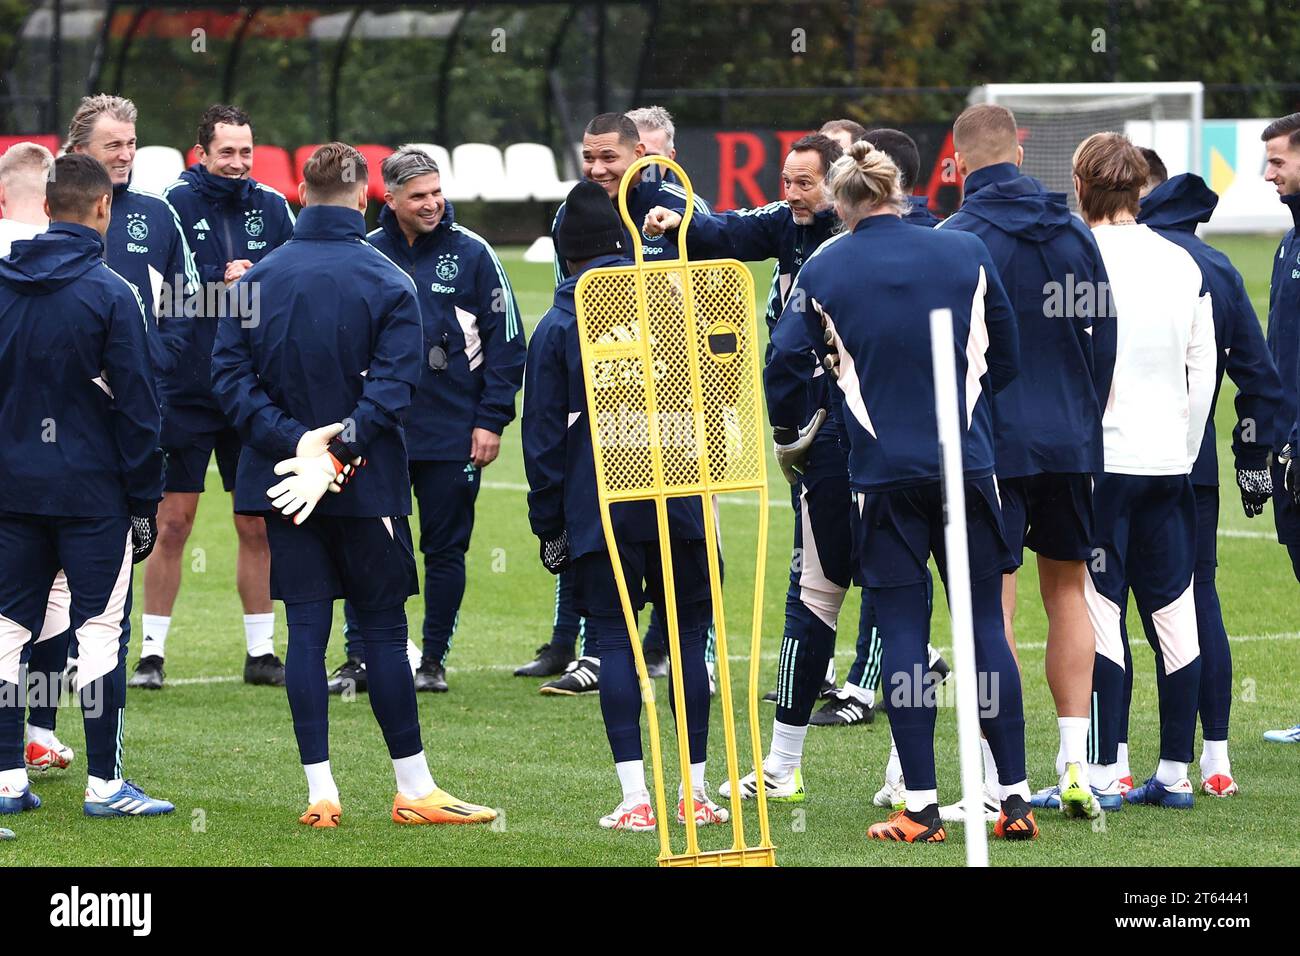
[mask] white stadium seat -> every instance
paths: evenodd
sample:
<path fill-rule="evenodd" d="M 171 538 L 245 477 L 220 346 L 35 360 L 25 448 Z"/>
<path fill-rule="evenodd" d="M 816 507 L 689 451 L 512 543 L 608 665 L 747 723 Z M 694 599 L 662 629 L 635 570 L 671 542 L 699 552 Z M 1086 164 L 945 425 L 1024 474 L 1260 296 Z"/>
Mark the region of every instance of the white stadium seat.
<path fill-rule="evenodd" d="M 184 158 L 178 150 L 168 146 L 143 146 L 136 151 L 132 174 L 132 186 L 150 193 L 160 194 L 170 185 L 177 180 L 185 167 Z"/>
<path fill-rule="evenodd" d="M 440 174 L 440 181 L 444 197 L 454 202 L 461 201 L 466 201 L 478 198 L 476 194 L 463 188 L 455 174 L 451 156 L 446 148 L 438 145 L 426 143 L 411 143 L 406 145 L 411 145 L 424 151 L 433 157 L 439 168 Z"/>
<path fill-rule="evenodd" d="M 488 201 L 523 201 L 529 198 L 528 185 L 509 181 L 506 176 L 501 152 L 496 146 L 480 143 L 463 143 L 453 150 L 453 164 L 458 173 L 458 178 L 463 188 L 473 192 L 478 198 Z"/>
<path fill-rule="evenodd" d="M 504 154 L 505 177 L 511 185 L 526 188 L 530 197 L 540 201 L 562 201 L 577 182 L 559 180 L 554 154 L 548 146 L 535 143 L 517 143 L 507 147 Z"/>

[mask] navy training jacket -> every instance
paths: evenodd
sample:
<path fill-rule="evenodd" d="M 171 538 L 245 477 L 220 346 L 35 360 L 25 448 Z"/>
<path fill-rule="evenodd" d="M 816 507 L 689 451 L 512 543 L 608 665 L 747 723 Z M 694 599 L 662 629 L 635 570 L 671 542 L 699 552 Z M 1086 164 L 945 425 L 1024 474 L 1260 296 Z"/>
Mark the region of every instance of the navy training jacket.
<path fill-rule="evenodd" d="M 156 375 L 161 381 L 171 374 L 189 348 L 195 323 L 175 310 L 176 300 L 199 291 L 200 281 L 196 266 L 175 210 L 164 198 L 135 188 L 128 184 L 114 185 L 110 224 L 104 245 L 106 261 L 111 268 L 134 285 L 144 302 L 150 327 L 149 347 Z"/>
<path fill-rule="evenodd" d="M 1219 198 L 1197 174 L 1182 174 L 1167 180 L 1142 199 L 1138 220 L 1186 250 L 1200 268 L 1212 297 L 1216 346 L 1218 353 L 1214 398 L 1215 405 L 1225 370 L 1238 388 L 1235 404 L 1238 419 L 1232 442 L 1235 468 L 1266 468 L 1268 453 L 1275 441 L 1275 416 L 1282 397 L 1282 385 L 1243 280 L 1227 256 L 1196 236 L 1196 225 L 1210 220 Z M 1213 404 L 1201 446 L 1190 476 L 1194 485 L 1217 486 L 1219 479 Z"/>
<path fill-rule="evenodd" d="M 250 178 L 234 179 L 215 175 L 196 162 L 162 193 L 176 212 L 195 261 L 199 278 L 206 290 L 223 288 L 226 263 L 241 258 L 257 263 L 293 236 L 294 216 L 284 195 Z M 200 314 L 191 318 L 195 325 L 192 339 L 173 370 L 162 379 L 161 394 L 169 421 L 176 420 L 195 432 L 224 425 L 224 418 L 213 396 L 210 378 L 211 356 L 219 315 Z"/>
<path fill-rule="evenodd" d="M 366 241 L 364 217 L 354 209 L 324 205 L 303 208 L 291 239 L 246 274 L 260 283 L 260 316 L 252 323 L 231 315 L 220 319 L 212 360 L 213 393 L 243 442 L 237 473 L 234 508 L 242 514 L 272 510 L 266 491 L 281 479 L 273 473 L 275 463 L 293 456 L 304 431 L 341 421 L 347 426 L 341 438 L 368 462 L 340 494 L 326 494 L 316 509 L 317 514 L 356 517 L 396 516 L 410 514 L 409 470 L 402 421 L 420 377 L 424 353 L 420 308 L 411 278 Z"/>
<path fill-rule="evenodd" d="M 1294 225 L 1283 237 L 1279 245 L 1271 276 L 1266 340 L 1281 381 L 1282 398 L 1275 416 L 1274 447 L 1279 451 L 1288 440 L 1295 446 L 1298 432 L 1297 417 L 1300 412 L 1300 293 L 1300 247 L 1296 226 L 1300 226 L 1300 193 L 1280 197 L 1291 213 Z"/>
<path fill-rule="evenodd" d="M 412 406 L 405 417 L 408 454 L 412 460 L 469 461 L 472 430 L 481 427 L 500 435 L 515 416 L 515 397 L 522 384 L 527 347 L 517 303 L 507 275 L 496 253 L 483 238 L 455 222 L 453 206 L 448 202 L 438 227 L 409 244 L 402 232 L 392 211 L 386 205 L 380 210 L 379 227 L 368 234 L 368 241 L 410 275 L 417 288 L 423 322 L 426 354 Z M 446 369 L 435 370 L 427 352 L 441 347 L 446 359 Z"/>
<path fill-rule="evenodd" d="M 988 249 L 1016 313 L 1021 355 L 1019 375 L 993 399 L 997 476 L 1004 479 L 1044 473 L 1100 473 L 1103 469 L 1102 416 L 1109 394 L 1116 349 L 1116 324 L 1108 293 L 1109 284 L 1100 253 L 1087 225 L 1069 210 L 1064 193 L 1049 193 L 1038 180 L 1021 174 L 1013 163 L 998 163 L 975 171 L 966 179 L 964 204 L 939 227 L 977 234 Z"/>
<path fill-rule="evenodd" d="M 940 472 L 929 328 L 929 312 L 940 307 L 952 309 L 958 398 L 965 415 L 963 459 L 966 478 L 986 477 L 994 472 L 993 419 L 988 393 L 1000 391 L 1015 377 L 1020 355 L 1014 314 L 988 250 L 978 237 L 956 230 L 917 228 L 890 214 L 864 218 L 851 233 L 843 233 L 823 244 L 803 267 L 772 338 L 772 356 L 764 375 L 771 424 L 775 427 L 796 427 L 803 411 L 802 392 L 826 354 L 822 324 L 826 321 L 842 359 L 837 384 L 843 395 L 845 423 L 850 442 L 849 469 L 852 488 L 862 491 L 880 491 L 938 480 Z"/>
<path fill-rule="evenodd" d="M 103 240 L 95 230 L 78 224 L 55 221 L 38 237 L 13 243 L 10 257 L 0 260 L 0 431 L 6 448 L 0 459 L 0 511 L 66 517 L 153 516 L 163 491 L 163 455 L 159 446 L 160 420 L 144 305 L 137 290 L 103 261 Z"/>

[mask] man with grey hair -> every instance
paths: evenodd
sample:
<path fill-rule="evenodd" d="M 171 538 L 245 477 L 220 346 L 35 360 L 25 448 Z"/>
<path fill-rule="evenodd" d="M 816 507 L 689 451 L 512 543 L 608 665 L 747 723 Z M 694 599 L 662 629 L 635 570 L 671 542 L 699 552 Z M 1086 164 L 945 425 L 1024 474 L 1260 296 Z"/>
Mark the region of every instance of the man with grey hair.
<path fill-rule="evenodd" d="M 675 160 L 675 128 L 671 114 L 666 108 L 658 105 L 638 108 L 628 111 L 626 115 L 636 124 L 646 155 L 659 155 Z"/>
<path fill-rule="evenodd" d="M 415 146 L 402 146 L 381 164 L 386 196 L 377 228 L 368 234 L 368 241 L 410 275 L 417 287 L 424 326 L 425 362 L 405 423 L 411 482 L 419 505 L 420 547 L 425 563 L 423 657 L 414 679 L 417 691 L 447 692 L 445 666 L 466 584 L 465 557 L 470 542 L 481 471 L 498 457 L 502 430 L 515 418 L 515 397 L 522 384 L 526 342 L 514 294 L 499 258 L 485 239 L 456 222 L 452 205 L 443 197 L 439 169 L 432 157 Z M 330 682 L 334 692 L 361 687 L 366 679 L 360 646 L 349 645 L 347 661 Z"/>

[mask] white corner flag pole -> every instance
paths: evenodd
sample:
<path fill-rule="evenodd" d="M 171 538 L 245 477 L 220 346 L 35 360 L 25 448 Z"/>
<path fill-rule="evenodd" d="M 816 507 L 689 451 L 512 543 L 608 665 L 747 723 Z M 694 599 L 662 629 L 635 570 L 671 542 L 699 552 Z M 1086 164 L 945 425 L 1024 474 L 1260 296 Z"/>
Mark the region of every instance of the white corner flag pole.
<path fill-rule="evenodd" d="M 930 329 L 945 520 L 945 547 L 947 558 L 947 594 L 949 603 L 953 646 L 953 675 L 955 679 L 962 791 L 965 810 L 966 860 L 968 867 L 988 867 L 987 837 L 983 806 L 982 754 L 980 738 L 972 615 L 961 434 L 964 424 L 958 404 L 952 313 L 949 308 L 930 311 Z"/>

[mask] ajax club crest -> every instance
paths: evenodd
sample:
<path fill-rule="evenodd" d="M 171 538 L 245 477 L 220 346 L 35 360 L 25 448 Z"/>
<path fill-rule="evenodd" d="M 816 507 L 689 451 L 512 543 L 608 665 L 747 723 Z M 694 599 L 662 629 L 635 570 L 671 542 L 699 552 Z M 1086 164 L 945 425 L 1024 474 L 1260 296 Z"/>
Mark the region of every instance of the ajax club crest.
<path fill-rule="evenodd" d="M 148 237 L 149 231 L 145 213 L 128 213 L 127 220 L 126 230 L 129 237 L 136 242 L 144 241 Z"/>
<path fill-rule="evenodd" d="M 261 210 L 252 210 L 245 213 L 245 229 L 248 235 L 252 237 L 258 237 L 263 233 L 264 225 Z"/>
<path fill-rule="evenodd" d="M 459 270 L 458 255 L 445 253 L 440 255 L 436 267 L 436 274 L 439 280 L 443 282 L 451 282 L 457 277 Z"/>

